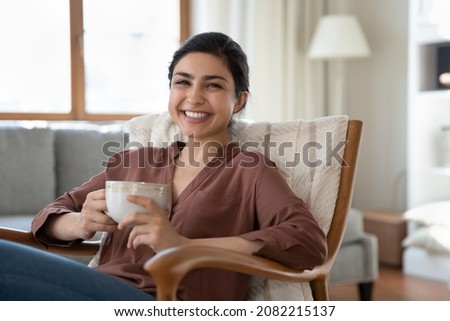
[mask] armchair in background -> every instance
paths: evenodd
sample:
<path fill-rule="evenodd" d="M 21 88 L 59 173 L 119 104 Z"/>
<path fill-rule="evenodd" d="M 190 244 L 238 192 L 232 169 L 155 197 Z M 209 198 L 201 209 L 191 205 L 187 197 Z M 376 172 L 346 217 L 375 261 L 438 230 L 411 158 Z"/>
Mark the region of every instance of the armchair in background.
<path fill-rule="evenodd" d="M 375 283 L 379 275 L 378 238 L 374 235 L 364 231 L 363 216 L 361 211 L 352 207 L 349 213 L 343 240 L 338 252 L 330 274 L 330 285 L 335 286 L 353 284 L 357 285 L 360 300 L 367 301 L 372 299 L 372 294 Z"/>

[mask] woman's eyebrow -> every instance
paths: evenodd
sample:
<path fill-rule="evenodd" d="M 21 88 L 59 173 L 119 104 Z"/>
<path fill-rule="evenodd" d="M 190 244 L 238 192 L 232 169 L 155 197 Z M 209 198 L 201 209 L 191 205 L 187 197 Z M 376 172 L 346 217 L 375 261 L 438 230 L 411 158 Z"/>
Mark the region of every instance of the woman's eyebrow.
<path fill-rule="evenodd" d="M 217 75 L 206 75 L 202 77 L 205 80 L 215 80 L 217 79 L 222 80 L 226 82 L 227 82 L 229 81 L 225 78 L 221 76 Z"/>
<path fill-rule="evenodd" d="M 219 75 L 206 75 L 201 77 L 206 81 L 210 80 L 214 80 L 217 79 L 222 80 L 226 82 L 228 82 L 228 80 L 226 78 Z M 176 72 L 175 75 L 183 77 L 190 79 L 194 79 L 195 78 L 192 74 L 185 72 Z"/>
<path fill-rule="evenodd" d="M 176 75 L 187 78 L 192 79 L 194 78 L 194 76 L 186 72 L 177 72 L 173 75 L 176 76 Z"/>

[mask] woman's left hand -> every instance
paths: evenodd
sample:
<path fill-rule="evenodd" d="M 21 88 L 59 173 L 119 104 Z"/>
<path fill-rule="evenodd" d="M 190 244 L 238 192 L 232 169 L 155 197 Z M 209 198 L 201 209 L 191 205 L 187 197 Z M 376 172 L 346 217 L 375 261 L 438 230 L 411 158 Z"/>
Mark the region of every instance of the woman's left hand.
<path fill-rule="evenodd" d="M 167 248 L 185 244 L 188 240 L 188 239 L 180 235 L 172 226 L 167 215 L 162 208 L 160 208 L 156 202 L 149 198 L 133 195 L 128 197 L 128 200 L 133 203 L 140 205 L 145 208 L 148 212 L 137 212 L 127 215 L 118 225 L 119 230 L 131 225 L 134 227 L 130 233 L 127 246 L 134 249 L 143 244 L 151 247 L 156 253 Z"/>

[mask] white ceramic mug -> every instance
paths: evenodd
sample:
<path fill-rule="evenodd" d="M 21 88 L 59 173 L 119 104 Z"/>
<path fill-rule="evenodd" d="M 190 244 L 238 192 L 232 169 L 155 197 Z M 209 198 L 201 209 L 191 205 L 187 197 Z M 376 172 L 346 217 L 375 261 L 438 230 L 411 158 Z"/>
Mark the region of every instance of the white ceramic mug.
<path fill-rule="evenodd" d="M 105 190 L 107 209 L 107 214 L 118 223 L 127 215 L 134 212 L 142 212 L 146 210 L 142 206 L 132 203 L 127 200 L 128 195 L 136 195 L 151 198 L 163 209 L 168 210 L 169 208 L 169 192 L 170 190 L 169 185 L 159 184 L 144 182 L 118 181 L 107 181 L 105 184 Z"/>

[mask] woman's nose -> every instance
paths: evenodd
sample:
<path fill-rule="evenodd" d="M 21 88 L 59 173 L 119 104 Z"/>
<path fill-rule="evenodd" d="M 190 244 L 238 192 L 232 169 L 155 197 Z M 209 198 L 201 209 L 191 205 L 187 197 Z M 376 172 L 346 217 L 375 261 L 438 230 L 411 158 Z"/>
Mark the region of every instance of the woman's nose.
<path fill-rule="evenodd" d="M 203 93 L 201 89 L 195 86 L 194 85 L 188 93 L 187 98 L 187 103 L 191 105 L 198 105 L 203 104 L 205 100 L 204 99 Z"/>

